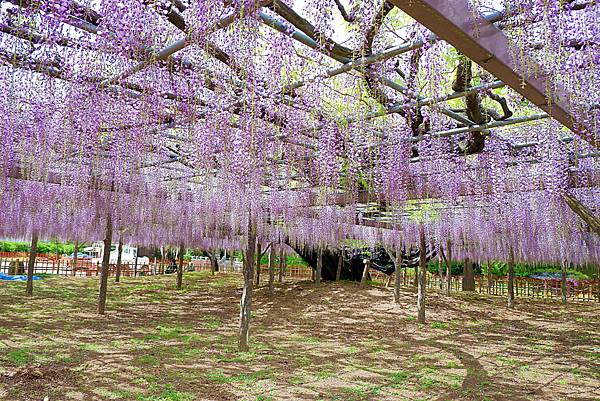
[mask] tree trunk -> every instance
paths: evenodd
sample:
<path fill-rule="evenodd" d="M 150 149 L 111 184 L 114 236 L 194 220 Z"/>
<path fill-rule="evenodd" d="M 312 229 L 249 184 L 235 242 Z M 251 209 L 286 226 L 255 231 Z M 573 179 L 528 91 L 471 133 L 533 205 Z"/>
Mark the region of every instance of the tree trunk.
<path fill-rule="evenodd" d="M 262 250 L 260 242 L 256 242 L 256 286 L 260 285 L 260 263 L 262 255 Z"/>
<path fill-rule="evenodd" d="M 450 295 L 451 286 L 452 274 L 451 268 L 452 262 L 452 257 L 451 244 L 452 246 L 450 239 L 447 239 L 446 246 L 447 251 L 446 268 L 446 282 L 445 291 L 446 295 Z"/>
<path fill-rule="evenodd" d="M 369 274 L 370 267 L 371 261 L 367 259 L 365 259 L 364 262 L 364 268 L 361 280 L 360 287 L 360 288 L 364 288 L 367 278 Z"/>
<path fill-rule="evenodd" d="M 280 247 L 279 265 L 278 280 L 279 283 L 282 283 L 285 272 L 285 266 L 287 261 L 287 257 L 284 250 L 283 243 Z"/>
<path fill-rule="evenodd" d="M 118 249 L 117 262 L 116 267 L 115 278 L 115 282 L 120 282 L 121 273 L 121 269 L 122 253 L 123 247 L 122 234 L 119 235 Z"/>
<path fill-rule="evenodd" d="M 565 304 L 567 303 L 567 269 L 568 263 L 566 259 L 562 261 L 561 272 L 561 293 L 562 303 Z"/>
<path fill-rule="evenodd" d="M 420 231 L 420 257 L 419 261 L 418 282 L 418 292 L 417 303 L 418 319 L 417 319 L 419 323 L 425 323 L 425 307 L 426 285 L 426 278 L 427 264 L 425 248 L 426 245 L 424 228 L 425 227 L 421 226 Z"/>
<path fill-rule="evenodd" d="M 100 285 L 98 303 L 98 313 L 102 316 L 105 312 L 106 306 L 107 288 L 109 269 L 110 253 L 112 241 L 112 219 L 110 214 L 108 214 L 107 218 L 106 235 L 104 241 L 104 246 L 100 281 Z"/>
<path fill-rule="evenodd" d="M 317 250 L 317 264 L 315 274 L 315 283 L 316 285 L 320 285 L 321 281 L 322 268 L 323 262 L 323 251 L 321 246 L 319 246 Z"/>
<path fill-rule="evenodd" d="M 507 302 L 508 308 L 514 308 L 514 262 L 515 264 L 514 257 L 514 252 L 512 244 L 509 249 L 508 272 L 508 298 Z"/>
<path fill-rule="evenodd" d="M 475 291 L 475 282 L 473 268 L 473 262 L 467 257 L 464 262 L 463 272 L 462 285 L 462 291 Z"/>
<path fill-rule="evenodd" d="M 339 255 L 338 259 L 338 263 L 336 271 L 336 276 L 335 280 L 338 281 L 340 280 L 341 273 L 343 265 L 343 252 L 341 249 Z"/>
<path fill-rule="evenodd" d="M 215 250 L 211 250 L 210 252 L 209 250 L 209 257 L 211 265 L 211 274 L 214 275 L 218 269 L 217 252 L 219 251 Z"/>
<path fill-rule="evenodd" d="M 244 284 L 243 291 L 240 303 L 240 324 L 239 331 L 238 350 L 241 352 L 247 352 L 249 349 L 249 330 L 251 315 L 251 303 L 253 287 L 254 265 L 256 261 L 254 252 L 257 248 L 260 249 L 256 242 L 256 227 L 249 220 L 248 235 L 248 240 L 243 268 L 244 270 Z"/>
<path fill-rule="evenodd" d="M 271 245 L 268 258 L 268 268 L 269 278 L 268 287 L 269 293 L 273 293 L 274 289 L 275 273 L 275 260 L 276 256 L 275 251 L 276 253 L 275 245 Z"/>
<path fill-rule="evenodd" d="M 179 262 L 177 268 L 176 283 L 176 287 L 179 291 L 180 290 L 182 289 L 183 269 L 183 261 L 184 247 L 181 243 L 178 254 Z"/>
<path fill-rule="evenodd" d="M 402 267 L 402 252 L 399 248 L 396 252 L 396 255 L 394 263 L 395 265 L 395 270 L 394 297 L 395 303 L 400 304 L 400 294 L 401 280 L 401 276 L 400 271 Z"/>
<path fill-rule="evenodd" d="M 38 236 L 37 231 L 33 231 L 31 238 L 31 245 L 27 269 L 27 273 L 26 296 L 33 296 L 33 278 L 35 267 L 35 263 L 37 254 Z"/>

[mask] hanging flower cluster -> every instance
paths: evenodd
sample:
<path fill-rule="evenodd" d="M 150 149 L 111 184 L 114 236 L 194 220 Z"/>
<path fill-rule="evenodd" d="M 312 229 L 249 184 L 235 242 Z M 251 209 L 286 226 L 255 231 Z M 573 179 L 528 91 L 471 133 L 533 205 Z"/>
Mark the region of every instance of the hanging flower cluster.
<path fill-rule="evenodd" d="M 512 57 L 522 65 L 534 61 L 536 74 L 548 77 L 547 93 L 565 95 L 579 131 L 571 132 L 548 119 L 504 127 L 506 107 L 518 118 L 541 112 L 536 106 L 474 64 L 462 78 L 456 75 L 462 55 L 400 12 L 382 9 L 379 1 L 206 1 L 95 1 L 51 0 L 33 2 L 7 1 L 0 10 L 0 236 L 25 238 L 37 231 L 41 236 L 84 241 L 102 239 L 107 216 L 128 241 L 142 245 L 236 248 L 244 246 L 250 217 L 263 240 L 286 241 L 298 247 L 339 247 L 348 240 L 395 247 L 417 243 L 421 225 L 426 227 L 429 241 L 436 244 L 454 243 L 457 257 L 505 258 L 512 246 L 523 260 L 557 261 L 564 258 L 582 264 L 600 260 L 599 241 L 563 202 L 568 191 L 593 212 L 600 215 L 600 170 L 595 146 L 600 122 L 600 6 L 592 2 L 514 0 L 495 22 L 510 40 Z M 487 12 L 493 1 L 471 1 L 473 15 Z M 467 79 L 468 94 L 454 94 L 453 83 Z M 411 44 L 412 48 L 389 57 L 380 56 L 396 46 Z M 495 122 L 497 127 L 474 130 L 465 126 Z"/>

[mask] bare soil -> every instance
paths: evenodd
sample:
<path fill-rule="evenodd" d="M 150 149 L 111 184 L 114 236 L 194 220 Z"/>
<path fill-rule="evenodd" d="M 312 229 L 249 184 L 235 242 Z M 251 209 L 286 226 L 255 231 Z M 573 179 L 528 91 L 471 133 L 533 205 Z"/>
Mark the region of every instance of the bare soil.
<path fill-rule="evenodd" d="M 142 401 L 225 400 L 421 400 L 600 401 L 600 305 L 596 303 L 560 304 L 555 302 L 517 298 L 516 310 L 506 309 L 504 298 L 457 292 L 448 297 L 434 291 L 427 294 L 427 325 L 416 323 L 416 294 L 410 287 L 402 290 L 400 304 L 394 304 L 392 289 L 379 286 L 360 289 L 357 283 L 283 283 L 270 295 L 266 287 L 256 288 L 253 308 L 251 352 L 237 353 L 237 328 L 242 277 L 232 274 L 186 273 L 182 292 L 175 289 L 175 276 L 124 278 L 121 284 L 109 283 L 108 312 L 104 317 L 96 315 L 98 279 L 53 277 L 35 282 L 34 298 L 25 298 L 24 283 L 0 283 L 0 400 L 135 400 Z"/>

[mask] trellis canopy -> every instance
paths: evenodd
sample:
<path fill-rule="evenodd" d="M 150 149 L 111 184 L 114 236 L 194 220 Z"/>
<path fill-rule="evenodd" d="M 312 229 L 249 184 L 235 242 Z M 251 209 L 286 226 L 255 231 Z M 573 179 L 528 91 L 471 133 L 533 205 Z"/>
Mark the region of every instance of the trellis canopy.
<path fill-rule="evenodd" d="M 600 210 L 599 128 L 600 118 L 600 9 L 597 1 L 533 0 L 506 1 L 256 0 L 136 0 L 119 2 L 100 0 L 2 0 L 0 27 L 0 94 L 2 145 L 0 152 L 0 232 L 7 237 L 27 236 L 33 232 L 69 239 L 101 238 L 107 218 L 132 243 L 239 248 L 252 219 L 262 237 L 310 246 L 321 245 L 336 247 L 349 237 L 373 243 L 417 242 L 418 226 L 425 225 L 432 242 L 452 238 L 465 252 L 504 256 L 512 244 L 523 259 L 554 260 L 568 257 L 578 264 L 600 259 L 593 221 Z M 571 211 L 578 208 L 590 216 L 585 222 Z"/>

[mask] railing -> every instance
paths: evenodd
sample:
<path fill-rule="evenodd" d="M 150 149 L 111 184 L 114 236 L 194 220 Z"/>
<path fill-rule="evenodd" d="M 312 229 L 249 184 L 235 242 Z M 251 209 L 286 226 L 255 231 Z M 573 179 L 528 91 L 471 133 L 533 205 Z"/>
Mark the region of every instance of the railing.
<path fill-rule="evenodd" d="M 0 252 L 0 259 L 25 258 L 26 260 L 29 256 L 29 252 Z M 60 259 L 60 255 L 47 254 L 43 254 L 39 253 L 37 255 L 38 258 L 47 259 Z"/>
<path fill-rule="evenodd" d="M 514 282 L 515 297 L 541 298 L 548 299 L 562 299 L 562 284 L 560 279 L 541 279 L 522 277 L 515 277 Z M 600 301 L 598 297 L 598 288 L 600 281 L 591 279 L 581 280 L 568 279 L 566 288 L 567 299 L 571 301 Z M 508 280 L 506 276 L 491 276 L 489 280 L 486 275 L 475 276 L 475 292 L 493 295 L 508 296 Z M 427 287 L 433 289 L 444 289 L 445 279 L 437 274 L 427 273 Z M 393 284 L 395 280 L 394 274 L 390 277 L 377 271 L 371 271 L 371 279 L 374 281 Z M 414 282 L 414 271 L 403 269 L 401 280 L 402 286 L 412 286 Z M 451 276 L 450 285 L 450 290 L 454 292 L 462 292 L 462 276 Z"/>
<path fill-rule="evenodd" d="M 50 259 L 43 257 L 37 257 L 34 269 L 34 274 L 51 274 L 65 276 L 99 276 L 101 269 L 100 262 L 93 262 L 87 259 L 78 259 L 76 267 L 72 258 L 64 258 Z M 131 276 L 138 276 L 159 275 L 173 272 L 176 268 L 170 260 L 151 260 L 149 264 L 144 264 L 124 261 L 121 265 L 121 275 L 126 277 Z M 11 258 L 0 258 L 0 273 L 15 275 L 26 274 L 28 257 L 19 257 L 19 254 L 11 253 Z M 312 279 L 312 270 L 309 266 L 294 265 L 288 265 L 283 276 L 287 279 L 301 280 Z M 190 262 L 185 262 L 184 270 L 190 271 L 211 271 L 210 261 L 200 260 L 195 260 Z M 242 262 L 228 260 L 219 264 L 219 271 L 226 273 L 242 273 Z M 268 266 L 263 264 L 261 268 L 261 280 L 268 276 Z M 116 275 L 116 264 L 109 264 L 109 275 Z M 279 266 L 278 263 L 275 267 L 275 276 L 279 276 Z"/>
<path fill-rule="evenodd" d="M 312 278 L 312 267 L 301 265 L 287 265 L 283 276 L 287 279 L 298 280 L 307 280 Z M 230 260 L 219 263 L 219 272 L 230 273 L 242 273 L 242 262 L 234 261 L 232 264 Z M 193 270 L 198 271 L 211 271 L 210 261 L 203 261 L 194 261 L 190 262 L 193 266 Z M 260 269 L 260 273 L 261 281 L 268 280 L 268 264 L 261 264 Z M 275 274 L 276 280 L 279 275 L 279 266 L 278 262 L 275 266 Z"/>
<path fill-rule="evenodd" d="M 71 258 L 51 259 L 37 257 L 33 274 L 52 274 L 66 276 L 99 276 L 101 268 L 100 264 L 84 259 L 79 259 L 75 267 Z M 560 279 L 540 279 L 516 277 L 514 281 L 515 297 L 522 297 L 552 299 L 562 299 L 562 285 Z M 121 268 L 121 274 L 126 277 L 133 276 L 163 275 L 172 272 L 176 269 L 169 260 L 153 260 L 148 264 L 136 264 L 132 262 L 122 263 Z M 598 293 L 599 280 L 567 280 L 567 298 L 571 301 L 599 301 Z M 508 295 L 508 282 L 507 277 L 491 276 L 489 281 L 487 275 L 475 276 L 475 292 L 504 296 Z M 26 274 L 28 258 L 0 258 L 0 273 L 11 274 Z M 288 280 L 309 280 L 313 278 L 313 270 L 310 266 L 296 265 L 288 265 L 283 276 Z M 226 273 L 242 273 L 242 262 L 228 260 L 219 264 L 219 271 Z M 437 274 L 427 273 L 427 288 L 444 289 L 445 279 Z M 192 261 L 185 264 L 184 270 L 205 271 L 211 271 L 210 261 Z M 371 281 L 393 284 L 395 280 L 394 274 L 390 276 L 371 269 Z M 401 273 L 401 285 L 405 287 L 414 285 L 414 270 L 403 269 Z M 450 290 L 454 292 L 462 292 L 462 276 L 452 276 L 450 282 Z M 260 266 L 261 281 L 268 280 L 268 267 L 265 263 Z M 109 264 L 109 274 L 114 275 L 116 271 L 116 264 Z M 275 265 L 275 277 L 279 277 L 279 264 Z"/>
<path fill-rule="evenodd" d="M 50 274 L 66 276 L 98 276 L 101 270 L 101 266 L 99 262 L 94 262 L 84 259 L 78 259 L 76 266 L 72 258 L 48 259 L 40 257 L 36 259 L 34 267 L 34 274 Z M 125 262 L 121 263 L 121 276 L 138 276 L 164 274 L 169 271 L 169 261 L 156 260 L 148 264 L 143 264 L 132 262 Z M 0 273 L 16 275 L 26 274 L 28 258 L 0 258 Z M 116 272 L 116 264 L 109 264 L 109 274 L 113 276 Z"/>

